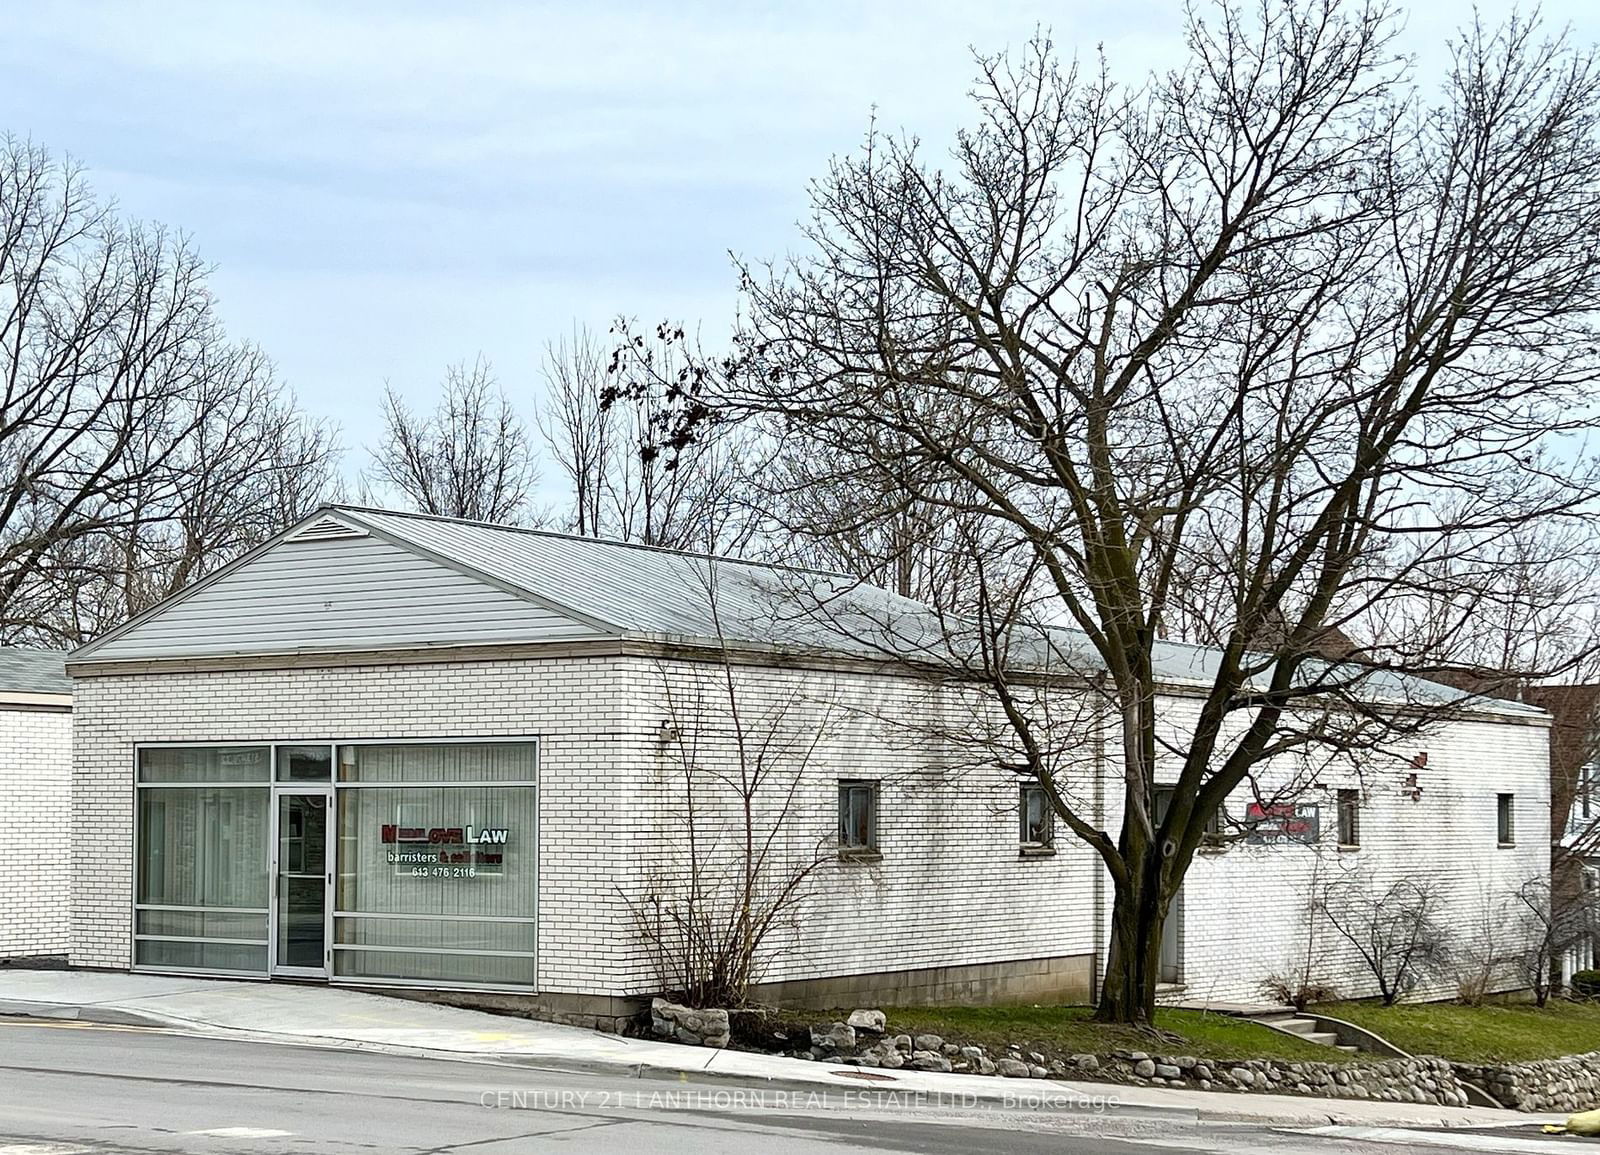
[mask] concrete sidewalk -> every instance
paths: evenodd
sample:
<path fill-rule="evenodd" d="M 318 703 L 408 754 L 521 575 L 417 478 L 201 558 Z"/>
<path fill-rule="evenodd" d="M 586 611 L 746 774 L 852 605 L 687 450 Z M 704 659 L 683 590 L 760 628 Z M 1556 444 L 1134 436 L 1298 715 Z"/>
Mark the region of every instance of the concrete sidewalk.
<path fill-rule="evenodd" d="M 1143 1087 L 1047 1079 L 1016 1080 L 982 1076 L 857 1068 L 769 1055 L 688 1047 L 323 986 L 92 972 L 0 969 L 0 1014 L 149 1026 L 261 1041 L 357 1049 L 568 1070 L 590 1070 L 662 1078 L 685 1077 L 732 1079 L 747 1085 L 969 1099 L 1084 1110 L 1104 1108 L 1196 1120 L 1308 1125 L 1493 1127 L 1532 1124 L 1555 1118 L 1497 1110 Z"/>

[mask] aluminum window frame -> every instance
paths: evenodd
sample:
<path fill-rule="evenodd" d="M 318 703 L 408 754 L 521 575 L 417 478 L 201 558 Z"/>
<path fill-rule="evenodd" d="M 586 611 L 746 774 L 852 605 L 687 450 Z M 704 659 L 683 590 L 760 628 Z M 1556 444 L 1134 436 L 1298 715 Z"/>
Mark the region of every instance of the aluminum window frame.
<path fill-rule="evenodd" d="M 131 783 L 131 880 L 129 970 L 142 973 L 203 974 L 246 980 L 265 981 L 270 978 L 273 947 L 272 897 L 273 893 L 271 831 L 273 798 L 274 743 L 266 741 L 188 741 L 135 743 L 133 747 Z M 263 791 L 267 794 L 268 832 L 265 840 L 268 906 L 241 908 L 138 902 L 144 869 L 141 790 L 246 789 Z M 268 748 L 268 776 L 262 780 L 175 782 L 141 780 L 140 755 L 147 749 L 262 748 Z M 258 940 L 199 936 L 172 936 L 140 934 L 140 912 L 159 910 L 242 915 L 263 915 L 264 938 Z M 139 963 L 139 943 L 146 941 L 176 941 L 233 946 L 257 946 L 263 948 L 264 969 L 259 971 L 218 968 L 181 967 Z"/>
<path fill-rule="evenodd" d="M 1019 785 L 1019 843 L 1023 849 L 1055 849 L 1055 813 L 1048 794 L 1043 785 L 1037 782 L 1024 782 Z M 1040 840 L 1029 839 L 1029 801 L 1032 794 L 1040 797 L 1044 838 Z"/>
<path fill-rule="evenodd" d="M 881 856 L 880 831 L 881 784 L 879 779 L 850 779 L 842 778 L 837 780 L 838 792 L 838 851 L 842 858 Z M 867 798 L 867 840 L 865 844 L 847 841 L 847 837 L 852 831 L 852 800 L 858 792 Z"/>
<path fill-rule="evenodd" d="M 332 886 L 326 914 L 328 966 L 325 981 L 330 985 L 539 994 L 539 986 L 542 827 L 543 805 L 542 775 L 543 739 L 539 734 L 451 735 L 388 737 L 222 739 L 132 742 L 129 779 L 132 828 L 130 840 L 129 969 L 138 973 L 220 977 L 240 981 L 272 981 L 275 952 L 276 858 L 275 836 L 277 797 L 280 793 L 314 793 L 327 789 L 332 807 L 329 826 L 334 855 L 331 872 L 336 881 L 339 873 L 337 822 L 339 790 L 378 788 L 452 788 L 513 787 L 534 789 L 534 824 L 529 852 L 535 873 L 532 914 L 525 916 L 487 916 L 419 915 L 394 912 L 373 914 L 338 910 L 336 885 Z M 268 793 L 267 874 L 269 904 L 267 908 L 191 908 L 138 902 L 143 842 L 139 824 L 139 791 L 150 789 L 189 789 L 243 788 L 264 790 Z M 534 951 L 514 955 L 530 959 L 533 981 L 531 986 L 337 975 L 334 954 L 340 948 L 373 950 L 359 944 L 339 944 L 334 941 L 336 920 L 340 918 L 426 918 L 442 921 L 507 921 L 534 925 Z M 489 745 L 493 744 L 528 744 L 533 750 L 533 778 L 512 780 L 347 782 L 339 778 L 339 746 L 454 745 Z M 233 914 L 265 914 L 265 941 L 207 938 L 182 940 L 265 947 L 267 963 L 264 971 L 139 964 L 138 942 L 172 937 L 138 935 L 140 910 L 181 909 Z M 207 749 L 222 747 L 269 747 L 268 778 L 242 782 L 143 782 L 140 778 L 140 755 L 148 749 Z M 277 747 L 330 746 L 332 766 L 329 780 L 277 780 Z M 469 956 L 478 952 L 457 950 L 442 952 Z"/>
<path fill-rule="evenodd" d="M 335 792 L 347 789 L 479 789 L 487 787 L 532 789 L 534 793 L 534 826 L 530 851 L 534 868 L 533 909 L 529 916 L 495 916 L 421 915 L 402 912 L 364 912 L 339 909 L 336 888 L 330 904 L 329 957 L 329 985 L 473 990 L 537 995 L 540 940 L 538 930 L 542 893 L 540 864 L 543 800 L 541 787 L 543 743 L 537 735 L 481 737 L 458 736 L 445 738 L 429 737 L 401 739 L 367 738 L 335 742 L 332 786 Z M 507 921 L 535 926 L 532 952 L 481 952 L 457 949 L 390 948 L 396 953 L 439 953 L 448 955 L 529 958 L 533 979 L 532 986 L 339 975 L 337 961 L 340 952 L 379 950 L 369 945 L 336 942 L 338 920 L 378 918 L 463 922 Z M 433 745 L 437 746 L 511 744 L 531 745 L 533 752 L 533 778 L 508 780 L 358 782 L 341 779 L 338 746 Z"/>
<path fill-rule="evenodd" d="M 1335 794 L 1336 813 L 1335 834 L 1339 848 L 1352 850 L 1359 849 L 1361 845 L 1361 793 L 1359 789 L 1349 788 L 1339 788 Z M 1346 818 L 1347 812 L 1349 817 L 1349 838 L 1346 837 Z"/>
<path fill-rule="evenodd" d="M 1499 792 L 1496 796 L 1496 835 L 1498 848 L 1510 848 L 1516 846 L 1515 796 L 1514 792 Z"/>

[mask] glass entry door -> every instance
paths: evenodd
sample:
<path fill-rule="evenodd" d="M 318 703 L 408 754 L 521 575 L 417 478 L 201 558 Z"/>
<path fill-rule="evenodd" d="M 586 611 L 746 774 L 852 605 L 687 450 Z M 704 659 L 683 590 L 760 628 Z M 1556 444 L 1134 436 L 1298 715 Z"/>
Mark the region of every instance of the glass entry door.
<path fill-rule="evenodd" d="M 273 973 L 309 977 L 328 976 L 328 941 L 331 905 L 333 848 L 332 790 L 280 790 L 276 791 L 274 815 Z"/>

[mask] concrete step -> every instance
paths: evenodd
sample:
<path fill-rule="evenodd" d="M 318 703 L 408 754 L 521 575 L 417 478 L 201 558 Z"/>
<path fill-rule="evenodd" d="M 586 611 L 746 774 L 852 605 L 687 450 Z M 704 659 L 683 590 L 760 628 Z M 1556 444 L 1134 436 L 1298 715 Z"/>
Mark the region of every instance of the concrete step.
<path fill-rule="evenodd" d="M 1279 1014 L 1258 1017 L 1257 1021 L 1283 1031 L 1293 1033 L 1309 1042 L 1321 1045 L 1337 1046 L 1337 1035 L 1333 1032 L 1319 1031 L 1314 1020 L 1300 1017 L 1294 1014 Z"/>
<path fill-rule="evenodd" d="M 1316 1032 L 1316 1024 L 1313 1020 L 1290 1016 L 1274 1018 L 1268 1021 L 1277 1028 L 1303 1035 L 1308 1035 Z"/>

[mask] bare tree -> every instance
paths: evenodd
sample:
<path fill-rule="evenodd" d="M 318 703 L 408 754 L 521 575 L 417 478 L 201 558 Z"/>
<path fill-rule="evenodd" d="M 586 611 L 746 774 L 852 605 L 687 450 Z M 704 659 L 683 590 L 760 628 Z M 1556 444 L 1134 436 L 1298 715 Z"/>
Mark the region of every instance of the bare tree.
<path fill-rule="evenodd" d="M 448 366 L 437 406 L 431 414 L 415 414 L 392 387 L 386 387 L 382 402 L 384 430 L 380 443 L 371 450 L 369 482 L 400 494 L 422 513 L 515 525 L 530 519 L 529 503 L 537 481 L 535 458 L 525 425 L 496 382 L 491 364 L 480 355 L 469 365 L 463 362 Z"/>
<path fill-rule="evenodd" d="M 1588 534 L 1600 476 L 1576 446 L 1593 423 L 1600 238 L 1600 80 L 1593 58 L 1519 18 L 1496 30 L 1474 26 L 1452 42 L 1453 68 L 1438 98 L 1423 98 L 1393 49 L 1394 15 L 1360 0 L 1301 0 L 1245 10 L 1225 3 L 1187 20 L 1188 63 L 1136 87 L 1062 65 L 1045 39 L 1014 56 L 980 58 L 976 125 L 959 136 L 948 168 L 935 168 L 914 142 L 877 133 L 815 183 L 805 256 L 747 279 L 752 322 L 717 408 L 861 465 L 867 494 L 902 494 L 984 527 L 957 540 L 974 575 L 950 672 L 985 683 L 1012 732 L 998 759 L 1044 782 L 1066 828 L 1097 851 L 1114 883 L 1113 928 L 1099 1017 L 1146 1022 L 1153 1011 L 1162 924 L 1212 813 L 1265 767 L 1319 746 L 1372 758 L 1459 707 L 1392 674 L 1437 669 L 1450 622 L 1414 635 L 1383 628 L 1421 600 L 1465 618 L 1512 534 L 1558 523 Z M 1081 801 L 1091 793 L 1057 768 L 1080 736 L 1053 730 L 1034 709 L 1038 664 L 1064 683 L 1076 678 L 1116 721 L 1117 830 Z M 1176 734 L 1160 708 L 1163 640 L 1178 619 L 1213 651 L 1195 721 Z M 1157 760 L 1172 768 L 1172 803 L 1156 814 Z"/>
<path fill-rule="evenodd" d="M 335 447 L 330 429 L 307 420 L 273 378 L 271 362 L 258 349 L 227 340 L 206 283 L 207 268 L 185 239 L 159 227 L 122 223 L 111 204 L 93 197 L 78 166 L 9 137 L 0 143 L 0 408 L 0 637 L 52 645 L 77 643 L 121 620 L 287 524 L 327 483 Z"/>
<path fill-rule="evenodd" d="M 657 666 L 665 712 L 659 745 L 662 764 L 663 812 L 672 816 L 659 833 L 663 856 L 646 864 L 643 895 L 629 903 L 664 991 L 695 1007 L 739 1007 L 766 964 L 774 935 L 795 930 L 811 874 L 833 857 L 834 845 L 825 824 L 808 828 L 805 780 L 817 749 L 829 732 L 830 703 L 809 700 L 798 689 L 777 694 L 749 682 L 751 671 L 738 668 L 719 634 L 720 658 L 712 662 Z M 717 622 L 715 562 L 708 561 L 706 591 Z"/>
<path fill-rule="evenodd" d="M 977 577 L 973 545 L 985 531 L 984 519 L 962 510 L 963 501 L 954 499 L 949 482 L 908 483 L 862 460 L 850 448 L 823 447 L 798 439 L 781 443 L 769 455 L 767 467 L 751 477 L 751 494 L 771 524 L 769 552 L 774 559 L 817 569 L 850 574 L 901 595 L 952 611 L 970 606 Z M 925 495 L 930 489 L 938 494 L 934 500 Z"/>
<path fill-rule="evenodd" d="M 544 358 L 545 400 L 536 413 L 536 422 L 548 449 L 571 488 L 571 505 L 560 519 L 559 527 L 584 536 L 601 537 L 611 528 L 610 503 L 619 435 L 612 412 L 602 403 L 610 361 L 609 351 L 586 329 L 576 329 L 570 337 L 547 345 Z"/>
<path fill-rule="evenodd" d="M 561 522 L 580 534 L 682 549 L 738 554 L 751 546 L 762 524 L 761 506 L 755 498 L 754 473 L 760 468 L 755 436 L 741 424 L 716 422 L 703 401 L 708 375 L 721 371 L 719 360 L 705 356 L 681 327 L 664 323 L 645 333 L 624 319 L 612 328 L 613 346 L 603 354 L 601 344 L 585 331 L 546 350 L 547 398 L 538 418 L 542 434 L 571 488 L 571 503 Z"/>
<path fill-rule="evenodd" d="M 1367 875 L 1354 873 L 1324 883 L 1317 908 L 1331 929 L 1352 946 L 1377 985 L 1383 1005 L 1392 1005 L 1427 977 L 1441 973 L 1451 960 L 1448 939 L 1440 920 L 1442 899 L 1436 887 L 1428 880 L 1400 879 L 1380 892 Z"/>
<path fill-rule="evenodd" d="M 1560 962 L 1569 950 L 1593 938 L 1600 930 L 1600 908 L 1594 891 L 1580 887 L 1575 890 L 1565 890 L 1552 886 L 1551 879 L 1536 877 L 1527 880 L 1517 889 L 1512 905 L 1512 922 L 1521 932 L 1519 940 L 1523 945 L 1515 961 L 1521 978 L 1527 983 L 1537 1006 L 1544 1006 L 1560 981 Z"/>
<path fill-rule="evenodd" d="M 272 379 L 266 364 L 248 387 L 201 399 L 203 416 L 177 454 L 130 493 L 128 522 L 67 541 L 48 555 L 26 593 L 36 639 L 73 644 L 88 640 L 166 598 L 301 519 L 339 490 L 334 472 L 339 446 L 329 425 L 306 418 Z"/>

